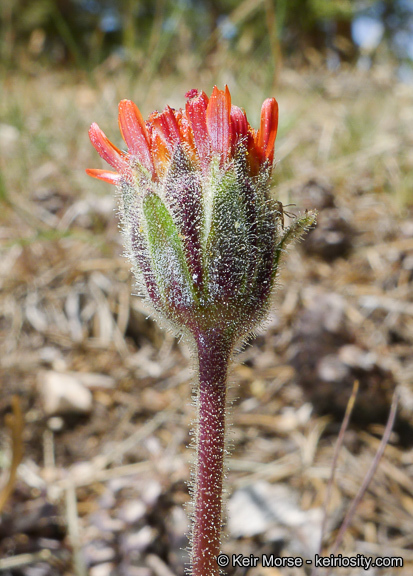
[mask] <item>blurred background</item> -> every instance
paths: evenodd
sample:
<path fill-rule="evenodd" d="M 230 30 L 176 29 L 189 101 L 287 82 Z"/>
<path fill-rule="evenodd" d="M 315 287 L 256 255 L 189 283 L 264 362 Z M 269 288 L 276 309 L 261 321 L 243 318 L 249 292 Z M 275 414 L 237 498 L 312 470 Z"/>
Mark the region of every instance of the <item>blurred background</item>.
<path fill-rule="evenodd" d="M 345 61 L 367 69 L 374 63 L 392 62 L 397 65 L 399 78 L 412 81 L 410 66 L 413 56 L 412 23 L 412 3 L 408 0 L 367 0 L 363 1 L 335 0 L 328 2 L 318 0 L 268 1 L 177 1 L 159 0 L 155 2 L 76 0 L 4 0 L 1 10 L 1 56 L 5 66 L 38 72 L 50 67 L 67 67 L 91 71 L 111 57 L 118 65 L 136 72 L 150 67 L 158 74 L 187 73 L 194 64 L 210 67 L 223 51 L 238 61 L 242 56 L 249 62 L 258 61 L 264 66 L 279 70 L 286 58 L 289 65 L 326 64 L 329 69 L 337 69 Z"/>
<path fill-rule="evenodd" d="M 2 0 L 0 7 L 0 437 L 0 572 L 8 576 L 183 576 L 186 557 L 188 482 L 191 467 L 190 432 L 196 410 L 191 402 L 193 375 L 189 350 L 151 320 L 136 293 L 119 235 L 114 188 L 85 176 L 85 169 L 104 166 L 87 138 L 88 126 L 96 121 L 114 143 L 123 147 L 117 126 L 117 104 L 123 97 L 134 100 L 145 116 L 166 106 L 183 107 L 187 90 L 229 86 L 233 103 L 245 108 L 251 125 L 258 128 L 262 100 L 274 95 L 281 105 L 273 193 L 287 206 L 286 227 L 295 213 L 316 207 L 319 225 L 285 259 L 270 318 L 263 330 L 240 351 L 231 374 L 230 451 L 227 480 L 228 535 L 223 548 L 228 553 L 293 555 L 313 559 L 321 539 L 324 501 L 337 435 L 355 380 L 360 388 L 340 455 L 323 537 L 326 555 L 379 446 L 395 389 L 400 397 L 396 423 L 382 463 L 353 520 L 339 551 L 345 555 L 402 557 L 405 565 L 385 574 L 411 575 L 413 562 L 413 0 L 268 0 L 220 1 Z M 250 568 L 241 576 L 304 576 L 307 569 Z M 365 573 L 345 568 L 333 575 Z"/>

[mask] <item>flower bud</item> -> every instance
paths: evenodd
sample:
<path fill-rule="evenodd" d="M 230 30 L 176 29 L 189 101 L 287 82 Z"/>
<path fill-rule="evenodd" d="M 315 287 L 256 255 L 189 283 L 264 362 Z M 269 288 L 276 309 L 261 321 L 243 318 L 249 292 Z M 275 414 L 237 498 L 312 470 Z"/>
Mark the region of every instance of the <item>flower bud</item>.
<path fill-rule="evenodd" d="M 231 97 L 227 87 L 222 91 L 214 87 L 211 98 L 196 90 L 188 92 L 185 110 L 174 110 L 168 107 L 162 113 L 154 112 L 146 123 L 135 104 L 125 99 L 119 104 L 119 127 L 128 148 L 126 153 L 115 147 L 94 123 L 88 134 L 98 153 L 117 171 L 87 170 L 89 175 L 116 185 L 121 193 L 121 217 L 127 252 L 139 285 L 155 311 L 178 332 L 190 331 L 193 335 L 217 327 L 239 340 L 265 318 L 281 254 L 289 241 L 298 236 L 314 222 L 314 214 L 306 213 L 285 230 L 280 205 L 270 194 L 270 182 L 278 122 L 278 105 L 274 98 L 266 99 L 262 107 L 259 131 L 251 129 L 243 110 L 231 104 Z"/>

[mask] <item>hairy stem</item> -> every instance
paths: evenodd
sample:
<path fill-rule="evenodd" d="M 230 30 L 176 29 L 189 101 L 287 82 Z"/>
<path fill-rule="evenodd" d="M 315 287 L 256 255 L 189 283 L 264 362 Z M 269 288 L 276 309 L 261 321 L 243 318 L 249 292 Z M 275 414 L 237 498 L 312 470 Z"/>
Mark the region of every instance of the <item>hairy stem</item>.
<path fill-rule="evenodd" d="M 232 351 L 232 340 L 218 330 L 211 330 L 196 335 L 199 370 L 197 450 L 197 456 L 194 491 L 194 511 L 191 554 L 192 576 L 218 576 L 220 572 L 216 559 L 220 551 L 222 524 L 222 501 L 223 471 L 225 447 L 225 429 L 226 391 L 228 367 Z"/>

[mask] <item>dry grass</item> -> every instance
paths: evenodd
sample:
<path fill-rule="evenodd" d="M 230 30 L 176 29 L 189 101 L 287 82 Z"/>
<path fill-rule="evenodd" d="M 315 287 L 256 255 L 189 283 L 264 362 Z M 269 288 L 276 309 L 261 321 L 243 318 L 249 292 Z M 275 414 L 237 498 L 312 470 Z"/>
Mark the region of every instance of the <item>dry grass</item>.
<path fill-rule="evenodd" d="M 147 516 L 158 541 L 141 554 L 142 575 L 180 573 L 182 561 L 167 555 L 177 549 L 165 535 L 179 533 L 180 527 L 167 528 L 187 497 L 189 425 L 194 415 L 190 402 L 191 374 L 187 351 L 148 320 L 139 300 L 130 296 L 132 285 L 127 263 L 123 260 L 112 189 L 85 177 L 84 169 L 101 165 L 87 138 L 87 128 L 93 120 L 117 143 L 116 106 L 121 97 L 135 99 L 144 115 L 167 104 L 183 106 L 183 92 L 197 84 L 208 92 L 214 80 L 229 83 L 234 102 L 245 107 L 253 126 L 258 124 L 260 102 L 269 95 L 264 78 L 254 78 L 254 87 L 247 73 L 237 79 L 206 71 L 195 80 L 154 81 L 144 87 L 126 75 L 101 68 L 91 83 L 67 74 L 47 74 L 37 77 L 10 76 L 1 80 L 0 123 L 0 288 L 0 414 L 8 412 L 13 394 L 19 395 L 25 416 L 24 438 L 26 449 L 14 495 L 4 509 L 12 515 L 15 505 L 40 499 L 58 503 L 73 553 L 48 552 L 46 541 L 37 542 L 29 557 L 16 557 L 25 550 L 17 533 L 0 540 L 0 570 L 9 574 L 13 563 L 23 566 L 38 562 L 52 566 L 50 574 L 87 574 L 81 546 L 97 537 L 92 515 L 101 508 L 104 494 L 117 494 L 108 512 L 116 520 L 118 506 L 142 493 L 144 485 L 159 485 L 163 497 Z M 280 201 L 298 205 L 292 211 L 307 207 L 305 185 L 311 180 L 331 188 L 337 210 L 353 231 L 348 257 L 326 261 L 298 250 L 291 253 L 281 275 L 275 311 L 266 332 L 242 352 L 233 373 L 232 442 L 234 446 L 228 473 L 228 492 L 262 481 L 286 483 L 297 496 L 300 511 L 312 510 L 322 506 L 338 429 L 333 419 L 311 412 L 312 395 L 299 385 L 300 376 L 289 363 L 302 326 L 302 321 L 315 298 L 333 293 L 341 298 L 343 318 L 338 330 L 352 334 L 349 342 L 374 355 L 374 361 L 392 384 L 389 389 L 364 390 L 361 400 L 368 404 L 383 402 L 388 406 L 392 388 L 399 388 L 401 424 L 396 430 L 382 462 L 344 540 L 340 553 L 403 556 L 405 568 L 387 572 L 388 576 L 410 574 L 413 567 L 413 460 L 412 455 L 413 377 L 413 215 L 413 89 L 395 83 L 389 71 L 383 70 L 366 77 L 347 70 L 338 75 L 285 71 L 275 92 L 282 109 L 275 180 Z M 366 424 L 360 417 L 346 435 L 333 489 L 325 544 L 329 546 L 374 457 L 383 428 L 381 415 Z M 60 432 L 46 419 L 40 393 L 44 370 L 86 375 L 94 396 L 91 416 L 65 421 Z M 261 552 L 269 542 L 259 538 L 226 541 L 228 551 Z M 307 536 L 284 536 L 284 554 L 312 554 Z M 6 478 L 11 459 L 7 429 L 1 435 L 0 461 Z M 333 389 L 340 411 L 352 389 Z M 261 569 L 248 575 L 305 574 Z M 118 540 L 113 564 L 125 562 Z M 163 531 L 153 519 L 157 510 L 168 526 Z M 358 574 L 362 572 L 338 571 L 334 574 Z"/>

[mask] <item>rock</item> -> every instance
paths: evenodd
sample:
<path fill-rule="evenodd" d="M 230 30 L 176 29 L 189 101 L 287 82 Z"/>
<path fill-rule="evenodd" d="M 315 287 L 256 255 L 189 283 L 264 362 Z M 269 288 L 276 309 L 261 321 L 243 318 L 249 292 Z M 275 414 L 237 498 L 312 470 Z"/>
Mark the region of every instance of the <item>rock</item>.
<path fill-rule="evenodd" d="M 315 209 L 319 212 L 326 209 L 335 207 L 333 189 L 327 183 L 321 182 L 315 179 L 311 179 L 305 184 L 300 192 L 300 196 L 299 200 L 300 206 L 308 210 Z"/>
<path fill-rule="evenodd" d="M 252 486 L 236 490 L 228 502 L 228 530 L 232 538 L 249 537 L 253 537 L 263 533 L 271 526 L 271 516 L 268 512 L 266 505 L 263 506 L 261 500 L 256 498 L 255 490 Z"/>
<path fill-rule="evenodd" d="M 44 409 L 48 416 L 53 416 L 65 414 L 88 414 L 92 409 L 92 394 L 73 373 L 69 374 L 52 371 L 48 371 L 39 373 L 39 383 Z"/>
<path fill-rule="evenodd" d="M 116 499 L 112 491 L 108 489 L 106 489 L 103 493 L 99 499 L 99 508 L 102 509 L 107 509 L 109 510 L 116 507 Z"/>
<path fill-rule="evenodd" d="M 359 382 L 360 387 L 353 413 L 353 420 L 362 423 L 368 423 L 386 420 L 388 414 L 395 383 L 392 373 L 381 365 L 377 357 L 374 353 L 366 351 L 355 345 L 344 345 L 338 349 L 336 354 L 330 354 L 320 359 L 317 366 L 317 376 L 324 386 L 330 387 L 329 395 L 332 408 L 343 412 L 345 408 L 355 380 Z"/>
<path fill-rule="evenodd" d="M 112 518 L 107 510 L 99 510 L 91 514 L 90 519 L 90 523 L 98 528 L 101 533 L 108 533 L 112 535 L 115 533 L 123 531 L 125 528 L 125 523 L 120 519 L 116 518 Z"/>
<path fill-rule="evenodd" d="M 413 221 L 412 219 L 408 219 L 406 220 L 401 222 L 400 225 L 400 230 L 403 236 L 407 238 L 412 238 L 413 236 Z"/>
<path fill-rule="evenodd" d="M 106 562 L 104 563 L 98 564 L 90 568 L 89 572 L 89 576 L 109 576 L 115 572 L 113 572 L 114 568 L 114 564 L 112 563 Z"/>
<path fill-rule="evenodd" d="M 274 485 L 261 481 L 235 491 L 228 503 L 228 531 L 233 538 L 263 536 L 266 541 L 273 540 L 285 541 L 290 540 L 297 554 L 310 557 L 317 551 L 321 537 L 322 510 L 318 508 L 305 511 L 299 507 L 297 494 L 288 486 L 280 484 Z"/>
<path fill-rule="evenodd" d="M 51 346 L 45 346 L 39 350 L 39 355 L 40 359 L 43 364 L 53 366 L 56 361 L 62 361 L 63 359 L 62 354 L 59 349 Z"/>
<path fill-rule="evenodd" d="M 53 569 L 50 565 L 50 564 L 43 562 L 39 563 L 34 564 L 36 565 L 26 567 L 24 571 L 24 575 L 27 576 L 53 576 Z"/>
<path fill-rule="evenodd" d="M 290 362 L 295 369 L 298 383 L 302 386 L 306 399 L 310 401 L 319 413 L 328 413 L 335 412 L 337 397 L 340 392 L 339 388 L 331 384 L 329 374 L 336 374 L 338 369 L 331 355 L 335 356 L 341 346 L 351 343 L 352 337 L 346 325 L 345 308 L 345 301 L 341 296 L 335 293 L 326 293 L 322 291 L 308 291 L 304 294 L 306 308 L 297 314 L 296 320 L 293 326 L 293 336 L 289 354 Z M 348 398 L 349 390 L 344 396 Z"/>
<path fill-rule="evenodd" d="M 306 398 L 320 414 L 328 413 L 341 420 L 346 408 L 355 380 L 359 381 L 359 391 L 351 420 L 364 425 L 374 422 L 384 422 L 387 417 L 395 382 L 393 374 L 380 362 L 376 355 L 354 344 L 355 335 L 348 330 L 345 314 L 345 302 L 338 294 L 312 293 L 307 301 L 307 308 L 299 314 L 293 328 L 294 334 L 290 351 L 290 361 L 296 371 L 296 377 L 304 392 Z"/>
<path fill-rule="evenodd" d="M 15 153 L 18 148 L 18 144 L 20 140 L 20 132 L 15 126 L 7 124 L 1 123 L 0 126 L 0 150 L 4 158 L 5 157 L 12 157 Z"/>
<path fill-rule="evenodd" d="M 119 565 L 117 575 L 120 576 L 153 576 L 153 571 L 149 567 L 143 566 L 135 566 L 125 562 Z"/>
<path fill-rule="evenodd" d="M 119 512 L 119 517 L 125 522 L 130 525 L 136 524 L 144 517 L 146 513 L 147 507 L 141 500 L 130 501 L 125 502 L 122 506 Z"/>
<path fill-rule="evenodd" d="M 376 355 L 372 352 L 366 351 L 355 345 L 347 345 L 341 347 L 339 351 L 339 360 L 345 365 L 350 368 L 357 368 L 366 371 L 371 371 L 377 363 L 378 360 Z"/>
<path fill-rule="evenodd" d="M 124 555 L 129 555 L 131 554 L 136 555 L 145 552 L 150 545 L 155 540 L 157 533 L 154 529 L 147 525 L 138 531 L 124 534 L 121 537 L 121 549 Z"/>
<path fill-rule="evenodd" d="M 350 371 L 348 367 L 339 359 L 337 355 L 333 354 L 329 354 L 323 357 L 322 357 L 318 364 L 317 369 L 317 373 L 319 377 L 323 382 L 339 383 L 350 376 Z"/>
<path fill-rule="evenodd" d="M 339 257 L 347 256 L 351 249 L 355 233 L 353 229 L 344 217 L 338 208 L 328 208 L 319 214 L 316 227 L 310 230 L 306 237 L 306 242 L 302 244 L 304 251 L 308 254 L 318 256 L 327 261 L 332 261 Z"/>
<path fill-rule="evenodd" d="M 88 567 L 98 564 L 102 564 L 107 563 L 114 560 L 116 555 L 114 550 L 106 541 L 102 540 L 97 540 L 88 543 L 83 549 L 83 554 L 84 560 Z"/>
<path fill-rule="evenodd" d="M 173 571 L 177 574 L 184 574 L 184 567 L 188 565 L 189 561 L 188 546 L 189 548 L 189 539 L 188 535 L 190 522 L 184 510 L 181 506 L 173 506 L 166 519 L 166 527 L 169 545 L 170 546 L 168 556 L 169 563 Z"/>
<path fill-rule="evenodd" d="M 47 422 L 48 429 L 55 433 L 59 432 L 63 429 L 64 425 L 65 424 L 63 419 L 59 416 L 52 416 Z"/>
<path fill-rule="evenodd" d="M 162 487 L 160 483 L 156 481 L 153 481 L 142 487 L 141 496 L 142 500 L 146 505 L 147 507 L 152 508 L 157 504 L 158 500 L 162 493 Z"/>
<path fill-rule="evenodd" d="M 88 461 L 79 461 L 81 462 L 76 462 L 70 466 L 69 470 L 70 476 L 73 482 L 81 484 L 90 482 L 90 479 L 93 478 L 96 470 L 94 467 L 92 462 Z"/>
<path fill-rule="evenodd" d="M 160 557 L 154 554 L 148 554 L 146 557 L 146 563 L 153 571 L 157 576 L 175 576 L 175 575 Z"/>

